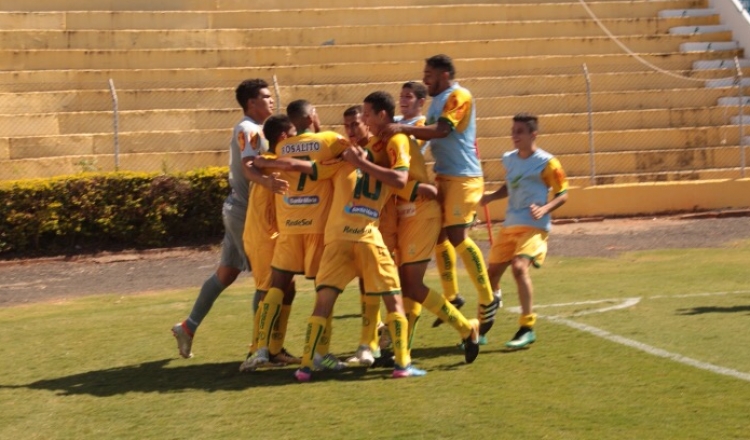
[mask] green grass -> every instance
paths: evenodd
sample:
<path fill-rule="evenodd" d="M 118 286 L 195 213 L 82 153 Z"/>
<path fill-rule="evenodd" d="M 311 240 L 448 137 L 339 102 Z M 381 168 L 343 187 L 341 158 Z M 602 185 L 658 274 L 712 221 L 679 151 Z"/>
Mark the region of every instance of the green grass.
<path fill-rule="evenodd" d="M 246 278 L 223 294 L 196 336 L 193 360 L 178 359 L 169 327 L 189 312 L 197 289 L 124 296 L 109 295 L 0 309 L 0 439 L 169 438 L 221 439 L 252 438 L 401 438 L 405 439 L 474 438 L 545 439 L 747 438 L 750 386 L 748 381 L 689 366 L 601 338 L 544 317 L 537 323 L 538 341 L 529 351 L 505 352 L 501 345 L 516 329 L 517 315 L 507 310 L 517 305 L 514 285 L 508 274 L 503 281 L 506 307 L 475 364 L 464 365 L 451 327 L 430 328 L 433 317 L 425 311 L 413 355 L 417 364 L 430 372 L 426 378 L 391 381 L 388 370 L 360 369 L 317 375 L 311 384 L 295 384 L 290 367 L 244 375 L 237 372 L 249 338 L 250 280 Z M 549 258 L 543 269 L 532 272 L 539 306 L 589 301 L 612 300 L 607 302 L 538 308 L 539 315 L 559 317 L 698 361 L 750 374 L 750 335 L 746 330 L 750 312 L 750 243 L 738 243 L 728 248 L 630 253 L 617 259 Z M 337 305 L 332 351 L 339 354 L 351 353 L 357 342 L 359 330 L 357 294 L 347 289 Z M 312 285 L 301 281 L 286 344 L 294 354 L 302 351 L 304 323 L 312 307 Z M 621 303 L 624 298 L 640 298 L 639 303 L 625 309 L 578 315 Z M 465 277 L 460 286 L 468 300 L 467 315 L 473 315 L 476 300 Z M 433 276 L 428 283 L 439 287 Z"/>

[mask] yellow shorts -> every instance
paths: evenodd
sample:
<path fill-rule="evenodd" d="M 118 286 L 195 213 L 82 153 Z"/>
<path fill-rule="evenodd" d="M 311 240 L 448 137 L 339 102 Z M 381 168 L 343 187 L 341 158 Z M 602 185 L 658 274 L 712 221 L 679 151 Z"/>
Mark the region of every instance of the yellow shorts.
<path fill-rule="evenodd" d="M 271 286 L 271 262 L 277 240 L 277 235 L 271 236 L 259 236 L 253 237 L 246 234 L 243 238 L 248 238 L 245 242 L 245 250 L 251 263 L 253 277 L 255 281 L 256 290 L 267 291 Z"/>
<path fill-rule="evenodd" d="M 421 201 L 414 203 L 401 203 L 397 204 L 398 218 L 398 237 L 395 261 L 400 265 L 430 261 L 434 253 L 434 249 L 440 232 L 442 228 L 440 207 L 435 200 L 430 201 Z"/>
<path fill-rule="evenodd" d="M 384 206 L 381 212 L 380 221 L 378 228 L 380 231 L 386 246 L 391 253 L 395 252 L 397 244 L 398 226 L 398 217 L 396 209 L 395 197 L 390 199 Z"/>
<path fill-rule="evenodd" d="M 324 234 L 279 234 L 271 263 L 271 268 L 281 271 L 296 274 L 303 274 L 307 278 L 313 279 L 317 274 L 324 248 Z"/>
<path fill-rule="evenodd" d="M 525 257 L 530 259 L 535 267 L 539 267 L 543 264 L 547 251 L 547 246 L 548 232 L 540 229 L 528 227 L 511 227 L 507 228 L 501 227 L 496 235 L 488 257 L 489 264 L 496 264 L 507 263 L 517 256 Z"/>
<path fill-rule="evenodd" d="M 366 243 L 342 240 L 338 240 L 327 244 L 324 250 L 318 274 L 316 278 L 316 288 L 330 287 L 340 292 L 356 277 L 362 278 L 366 295 L 380 296 L 400 294 L 401 291 L 397 269 L 387 249 L 370 243 Z"/>
<path fill-rule="evenodd" d="M 435 180 L 438 187 L 439 197 L 441 201 L 444 227 L 464 225 L 469 225 L 474 221 L 476 214 L 476 208 L 484 192 L 484 184 L 483 177 L 458 177 L 438 175 Z"/>

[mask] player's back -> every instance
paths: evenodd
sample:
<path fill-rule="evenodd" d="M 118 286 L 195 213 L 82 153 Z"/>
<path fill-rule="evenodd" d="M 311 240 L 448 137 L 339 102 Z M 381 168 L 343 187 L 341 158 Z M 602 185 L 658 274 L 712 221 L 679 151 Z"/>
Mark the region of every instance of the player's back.
<path fill-rule="evenodd" d="M 291 171 L 281 171 L 279 177 L 289 182 L 289 190 L 285 195 L 276 195 L 276 207 L 280 233 L 294 234 L 323 233 L 332 197 L 332 186 L 330 181 L 317 179 L 317 174 L 309 175 Z M 287 139 L 277 145 L 276 150 L 279 157 L 290 157 L 298 159 L 314 161 L 318 164 L 331 160 L 340 155 L 348 145 L 348 141 L 342 136 L 331 131 L 317 133 L 307 132 Z"/>

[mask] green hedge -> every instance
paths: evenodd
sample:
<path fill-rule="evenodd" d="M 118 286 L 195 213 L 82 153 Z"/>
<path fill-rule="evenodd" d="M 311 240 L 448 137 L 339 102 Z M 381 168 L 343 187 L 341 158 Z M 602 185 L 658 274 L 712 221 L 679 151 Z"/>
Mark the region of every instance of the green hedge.
<path fill-rule="evenodd" d="M 227 168 L 214 167 L 181 174 L 171 175 L 126 172 L 108 173 L 92 173 L 49 179 L 26 180 L 0 183 L 0 257 L 36 254 L 72 253 L 77 249 L 98 249 L 116 247 L 133 247 L 137 248 L 169 246 L 202 237 L 219 236 L 223 228 L 221 217 L 221 206 L 228 193 Z"/>

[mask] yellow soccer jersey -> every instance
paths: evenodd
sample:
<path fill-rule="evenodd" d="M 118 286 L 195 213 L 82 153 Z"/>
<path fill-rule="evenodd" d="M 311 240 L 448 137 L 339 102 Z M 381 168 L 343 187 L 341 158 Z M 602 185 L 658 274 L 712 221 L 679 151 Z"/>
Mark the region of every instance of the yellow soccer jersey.
<path fill-rule="evenodd" d="M 246 230 L 244 235 L 250 237 L 252 243 L 252 238 L 257 237 L 263 237 L 267 238 L 275 236 L 278 232 L 276 212 L 274 200 L 274 193 L 261 185 L 252 185 L 249 197 L 248 207 L 246 215 Z M 266 158 L 274 159 L 276 156 L 269 153 L 261 155 Z M 272 170 L 263 170 L 262 173 L 266 175 L 270 174 Z"/>
<path fill-rule="evenodd" d="M 384 205 L 393 193 L 393 188 L 388 186 L 348 164 L 339 169 L 332 179 L 334 190 L 331 212 L 325 231 L 325 244 L 339 240 L 353 241 L 371 243 L 381 247 L 385 247 L 382 236 L 378 229 L 380 214 Z M 366 148 L 371 161 L 386 168 L 408 171 L 410 162 L 409 149 L 409 137 L 398 133 L 385 142 L 376 137 L 372 137 Z"/>
<path fill-rule="evenodd" d="M 285 194 L 276 196 L 276 210 L 280 234 L 300 234 L 323 233 L 331 202 L 333 189 L 330 181 L 321 179 L 315 174 L 309 175 L 291 171 L 281 171 L 280 178 L 289 182 L 289 191 Z M 340 155 L 349 144 L 348 140 L 339 134 L 331 131 L 317 133 L 307 132 L 287 139 L 277 145 L 276 150 L 279 157 L 292 157 L 298 159 L 310 160 L 319 163 L 328 161 Z"/>
<path fill-rule="evenodd" d="M 433 200 L 427 200 L 417 195 L 417 185 L 420 183 L 430 183 L 430 180 L 426 163 L 418 142 L 413 138 L 409 138 L 410 157 L 409 176 L 409 180 L 405 188 L 396 191 L 398 211 L 400 217 L 417 215 L 424 218 L 439 218 L 441 214 L 439 205 Z"/>

